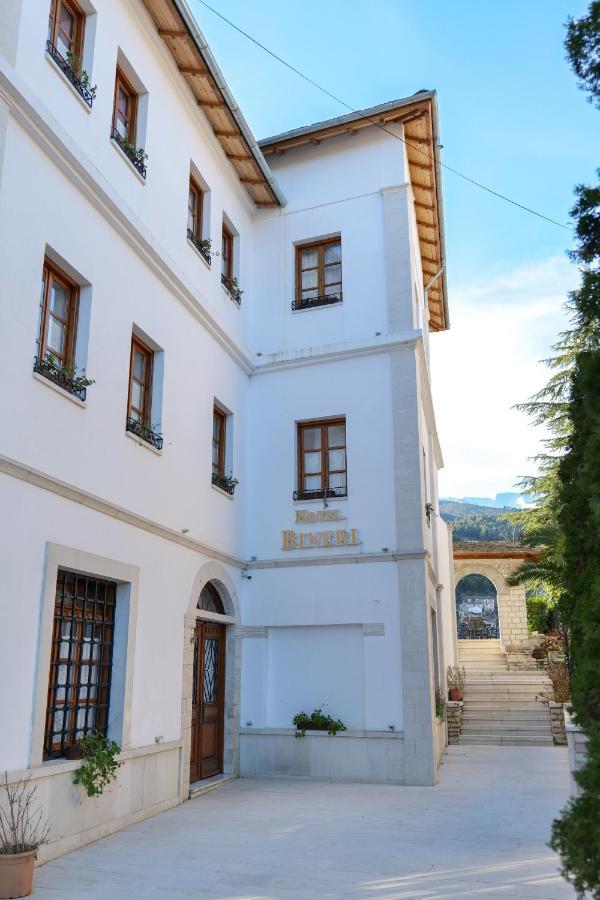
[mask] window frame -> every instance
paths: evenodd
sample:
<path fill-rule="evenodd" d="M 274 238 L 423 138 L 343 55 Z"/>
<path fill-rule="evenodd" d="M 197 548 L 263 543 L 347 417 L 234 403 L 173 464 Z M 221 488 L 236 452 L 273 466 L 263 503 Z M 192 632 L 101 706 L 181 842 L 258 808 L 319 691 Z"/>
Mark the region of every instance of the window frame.
<path fill-rule="evenodd" d="M 325 499 L 329 497 L 343 498 L 347 496 L 348 486 L 347 443 L 346 416 L 336 416 L 338 417 L 301 421 L 297 423 L 297 488 L 294 499 L 302 500 L 313 499 Z M 304 450 L 304 431 L 314 428 L 321 428 L 321 442 L 320 451 Z M 306 452 L 321 452 L 321 469 L 319 473 L 306 473 L 304 461 Z M 344 445 L 339 445 L 329 446 L 327 428 L 337 425 L 344 425 Z M 344 448 L 344 469 L 329 470 L 329 451 L 335 449 L 341 449 Z M 334 493 L 342 489 L 328 488 L 330 474 L 341 474 L 345 475 L 346 485 L 342 493 Z M 321 487 L 317 489 L 305 489 L 304 484 L 305 477 L 317 475 L 321 475 Z"/>
<path fill-rule="evenodd" d="M 233 275 L 234 251 L 234 234 L 223 221 L 222 228 L 221 250 L 222 260 L 225 265 L 225 271 L 223 271 L 223 265 L 221 274 L 227 283 L 231 282 Z M 228 252 L 224 253 L 227 246 Z"/>
<path fill-rule="evenodd" d="M 211 461 L 212 475 L 225 477 L 226 442 L 227 440 L 227 414 L 217 406 L 213 405 L 213 419 L 211 451 Z M 219 420 L 219 436 L 217 440 L 214 435 L 215 427 L 215 420 Z M 216 444 L 217 448 L 217 468 L 215 471 L 215 464 L 213 460 L 213 452 Z"/>
<path fill-rule="evenodd" d="M 138 93 L 127 78 L 118 64 L 116 70 L 113 103 L 112 127 L 114 132 L 118 134 L 121 141 L 125 141 L 133 146 L 136 146 L 137 119 L 138 107 Z M 118 110 L 117 105 L 117 101 L 119 86 L 121 86 L 130 99 L 130 114 L 127 127 L 127 136 L 123 139 L 117 127 Z"/>
<path fill-rule="evenodd" d="M 202 241 L 203 231 L 203 219 L 204 191 L 193 177 L 190 175 L 188 197 L 188 222 L 187 227 L 188 233 L 188 237 L 197 242 Z M 196 209 L 194 216 L 194 228 L 190 229 L 189 225 L 190 213 L 190 196 L 195 195 Z"/>
<path fill-rule="evenodd" d="M 40 310 L 38 335 L 36 339 L 37 351 L 37 357 L 40 362 L 44 362 L 49 354 L 65 367 L 74 367 L 79 309 L 79 285 L 51 260 L 45 256 L 42 274 L 42 288 L 39 306 Z M 68 303 L 67 318 L 64 320 L 50 311 L 50 298 L 52 285 L 55 281 L 67 289 Z M 49 323 L 51 316 L 62 322 L 65 328 L 65 343 L 64 352 L 62 357 L 48 346 L 48 333 Z"/>
<path fill-rule="evenodd" d="M 118 589 L 117 583 L 108 579 L 84 574 L 60 567 L 56 574 L 43 744 L 43 760 L 62 758 L 70 747 L 76 746 L 79 740 L 78 733 L 83 732 L 82 737 L 97 729 L 106 736 L 108 732 Z M 74 586 L 70 596 L 70 608 L 65 616 L 65 603 L 67 599 L 67 582 L 72 578 Z M 85 626 L 91 624 L 88 658 L 82 654 L 86 643 Z M 62 727 L 56 731 L 54 717 L 61 709 L 63 716 Z M 96 584 L 95 596 L 90 598 L 87 591 L 91 582 Z M 98 600 L 98 584 L 104 584 L 104 600 Z M 78 727 L 79 712 L 84 709 L 84 722 L 82 727 Z M 94 664 L 93 645 L 99 646 L 98 660 Z M 67 657 L 61 656 L 62 646 L 68 644 Z M 85 588 L 83 593 L 78 592 L 78 585 L 83 580 Z M 90 709 L 95 709 L 93 723 L 89 723 Z M 95 696 L 90 703 L 91 686 L 95 688 Z M 63 684 L 59 681 L 63 667 L 65 679 Z M 96 668 L 96 681 L 92 680 L 92 668 Z M 83 670 L 87 668 L 87 679 L 83 682 Z M 61 688 L 64 692 L 64 699 L 57 696 Z M 67 623 L 67 635 L 62 629 Z"/>
<path fill-rule="evenodd" d="M 127 411 L 127 418 L 138 422 L 147 429 L 152 429 L 151 419 L 152 405 L 152 396 L 154 361 L 154 351 L 135 334 L 133 334 L 131 340 Z M 134 380 L 142 384 L 144 393 L 143 402 L 142 419 L 137 419 L 131 414 L 132 410 L 138 411 L 132 404 L 132 384 Z M 135 350 L 142 353 L 146 358 L 145 377 L 142 383 L 139 378 L 134 378 L 134 371 L 133 366 Z"/>
<path fill-rule="evenodd" d="M 334 245 L 340 245 L 340 262 L 331 265 L 340 265 L 340 273 L 339 290 L 332 292 L 340 295 L 329 302 L 333 303 L 342 302 L 343 275 L 342 270 L 342 237 L 338 236 L 296 244 L 295 249 L 296 256 L 295 265 L 296 280 L 295 309 L 304 309 L 320 305 L 318 301 L 333 294 L 325 288 L 325 248 Z M 309 271 L 314 268 L 302 269 L 302 255 L 304 251 L 317 249 L 317 297 L 303 298 L 302 277 L 303 271 Z M 314 288 L 307 288 L 306 292 L 316 289 Z"/>
<path fill-rule="evenodd" d="M 78 60 L 81 66 L 83 63 L 83 48 L 86 18 L 84 11 L 75 0 L 51 0 L 49 16 L 49 37 L 48 39 L 56 51 L 60 53 L 57 43 L 57 35 L 60 28 L 59 23 L 60 19 L 59 16 L 62 6 L 72 15 L 75 20 L 76 31 L 73 46 L 68 52 L 72 53 Z"/>

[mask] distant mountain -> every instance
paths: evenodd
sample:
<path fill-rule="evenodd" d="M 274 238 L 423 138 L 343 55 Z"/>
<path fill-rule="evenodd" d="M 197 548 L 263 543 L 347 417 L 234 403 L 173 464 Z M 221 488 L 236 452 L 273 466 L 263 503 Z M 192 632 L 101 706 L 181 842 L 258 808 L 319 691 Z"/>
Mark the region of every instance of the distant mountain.
<path fill-rule="evenodd" d="M 485 507 L 497 509 L 514 508 L 525 508 L 531 504 L 531 498 L 520 493 L 512 492 L 502 492 L 496 494 L 495 498 L 470 497 L 458 498 L 444 498 L 444 502 L 461 503 L 467 505 L 473 505 L 479 507 Z"/>
<path fill-rule="evenodd" d="M 452 525 L 453 540 L 496 541 L 518 541 L 520 536 L 520 528 L 512 525 L 502 518 L 505 513 L 515 509 L 514 505 L 501 508 L 487 506 L 463 501 L 447 500 L 440 500 L 440 514 L 445 522 Z"/>

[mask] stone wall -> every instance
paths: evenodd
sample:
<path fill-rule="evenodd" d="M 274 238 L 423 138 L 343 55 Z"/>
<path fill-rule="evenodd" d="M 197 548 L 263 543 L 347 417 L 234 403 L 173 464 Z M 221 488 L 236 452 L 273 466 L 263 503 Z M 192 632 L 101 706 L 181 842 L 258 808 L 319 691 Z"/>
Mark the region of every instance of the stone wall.
<path fill-rule="evenodd" d="M 459 742 L 462 724 L 463 707 L 464 705 L 463 701 L 447 701 L 447 708 L 448 744 L 458 744 Z"/>
<path fill-rule="evenodd" d="M 555 745 L 567 745 L 567 737 L 565 725 L 564 710 L 564 704 L 550 701 L 549 704 L 553 741 Z"/>
<path fill-rule="evenodd" d="M 503 559 L 478 559 L 474 557 L 469 559 L 455 558 L 454 565 L 455 585 L 464 577 L 471 574 L 480 574 L 485 576 L 496 586 L 500 632 L 500 636 L 503 648 L 520 645 L 528 641 L 528 634 L 525 589 L 521 587 L 512 588 L 507 585 L 506 579 L 518 565 L 520 560 L 511 558 Z"/>

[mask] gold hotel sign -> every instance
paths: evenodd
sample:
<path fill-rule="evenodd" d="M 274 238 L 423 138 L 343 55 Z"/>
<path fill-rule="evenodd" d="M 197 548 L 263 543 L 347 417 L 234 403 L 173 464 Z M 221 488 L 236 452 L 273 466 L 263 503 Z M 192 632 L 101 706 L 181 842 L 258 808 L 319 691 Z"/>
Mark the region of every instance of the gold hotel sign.
<path fill-rule="evenodd" d="M 299 549 L 324 548 L 344 546 L 354 546 L 361 543 L 358 534 L 358 529 L 331 528 L 323 531 L 298 532 L 292 529 L 282 531 L 282 550 Z M 339 509 L 324 509 L 315 511 L 301 510 L 296 510 L 296 524 L 329 523 L 338 523 L 344 521 L 344 517 Z"/>

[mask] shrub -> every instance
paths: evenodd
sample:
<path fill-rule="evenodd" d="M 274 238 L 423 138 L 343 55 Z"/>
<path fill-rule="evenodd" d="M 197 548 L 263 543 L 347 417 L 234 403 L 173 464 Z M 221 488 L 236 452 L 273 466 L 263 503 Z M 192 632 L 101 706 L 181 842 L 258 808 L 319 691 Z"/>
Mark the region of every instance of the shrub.
<path fill-rule="evenodd" d="M 309 717 L 304 711 L 293 717 L 293 723 L 296 727 L 298 737 L 304 736 L 306 730 L 326 730 L 330 736 L 334 736 L 338 732 L 347 730 L 342 721 L 331 717 L 322 713 L 322 709 L 318 708 L 313 711 Z"/>
<path fill-rule="evenodd" d="M 447 682 L 449 690 L 457 690 L 464 691 L 466 676 L 466 671 L 464 667 L 456 666 L 448 666 L 447 671 Z"/>
<path fill-rule="evenodd" d="M 37 785 L 32 786 L 30 776 L 20 780 L 14 784 L 9 784 L 6 771 L 1 788 L 6 794 L 7 801 L 5 805 L 0 805 L 0 854 L 19 854 L 35 850 L 40 846 L 48 843 L 49 838 L 50 826 L 43 818 L 42 811 L 34 806 Z"/>
<path fill-rule="evenodd" d="M 121 749 L 115 742 L 107 738 L 100 731 L 95 731 L 81 739 L 80 743 L 83 759 L 81 767 L 74 774 L 74 784 L 83 784 L 89 798 L 101 795 L 106 787 L 116 779 L 118 768 L 123 764 L 116 759 Z"/>
<path fill-rule="evenodd" d="M 436 689 L 435 696 L 435 700 L 436 716 L 439 721 L 445 721 L 447 714 L 447 703 L 445 698 L 439 689 Z"/>
<path fill-rule="evenodd" d="M 544 597 L 536 596 L 526 598 L 527 619 L 528 631 L 543 634 L 548 631 L 549 619 L 549 611 L 547 602 Z"/>

